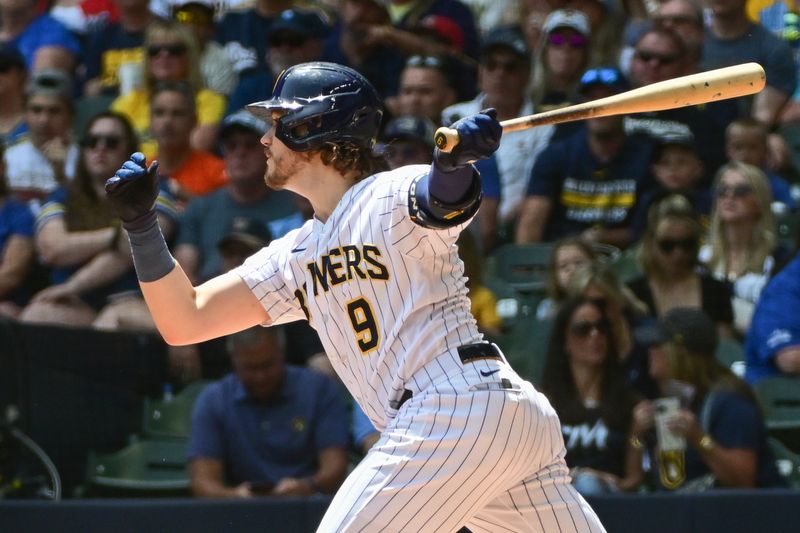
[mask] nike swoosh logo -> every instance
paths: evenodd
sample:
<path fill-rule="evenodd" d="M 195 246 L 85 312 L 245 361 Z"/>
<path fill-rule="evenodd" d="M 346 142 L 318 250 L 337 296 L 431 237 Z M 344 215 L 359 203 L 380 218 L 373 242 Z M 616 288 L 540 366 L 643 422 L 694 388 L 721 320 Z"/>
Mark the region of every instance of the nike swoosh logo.
<path fill-rule="evenodd" d="M 296 248 L 291 250 L 291 253 L 295 253 L 303 251 L 307 249 L 306 247 L 302 248 Z"/>
<path fill-rule="evenodd" d="M 500 369 L 494 369 L 496 370 L 488 371 L 489 372 L 481 370 L 480 373 L 482 376 L 487 377 L 488 377 L 500 371 Z"/>

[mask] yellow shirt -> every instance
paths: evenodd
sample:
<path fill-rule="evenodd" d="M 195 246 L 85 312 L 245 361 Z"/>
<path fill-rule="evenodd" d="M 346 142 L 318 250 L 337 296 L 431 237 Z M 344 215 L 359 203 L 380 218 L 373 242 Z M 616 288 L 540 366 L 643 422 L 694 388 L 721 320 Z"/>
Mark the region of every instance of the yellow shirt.
<path fill-rule="evenodd" d="M 150 132 L 150 120 L 149 93 L 142 89 L 137 89 L 124 96 L 117 97 L 111 105 L 111 109 L 124 115 L 130 120 L 139 137 L 141 149 L 147 159 L 152 159 L 157 153 L 157 144 Z M 196 95 L 196 111 L 199 125 L 211 125 L 219 123 L 223 117 L 226 105 L 226 100 L 224 96 L 207 89 L 201 89 Z"/>
<path fill-rule="evenodd" d="M 469 291 L 469 295 L 471 302 L 471 311 L 477 322 L 479 329 L 488 328 L 494 328 L 498 330 L 502 328 L 502 320 L 497 313 L 497 298 L 487 287 L 480 285 L 470 287 Z"/>

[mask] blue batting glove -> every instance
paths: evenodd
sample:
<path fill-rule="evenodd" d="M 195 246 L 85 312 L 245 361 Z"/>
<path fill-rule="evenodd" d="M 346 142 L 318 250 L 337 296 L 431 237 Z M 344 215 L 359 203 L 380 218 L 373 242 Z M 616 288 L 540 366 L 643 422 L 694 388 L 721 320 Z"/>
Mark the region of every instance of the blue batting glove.
<path fill-rule="evenodd" d="M 158 163 L 154 161 L 149 168 L 145 167 L 146 161 L 145 156 L 140 152 L 135 152 L 113 176 L 107 180 L 105 186 L 106 196 L 114 212 L 124 222 L 131 222 L 152 211 L 159 192 Z"/>
<path fill-rule="evenodd" d="M 489 108 L 477 114 L 462 118 L 450 126 L 459 133 L 459 142 L 450 153 L 446 153 L 436 148 L 434 154 L 434 162 L 440 170 L 447 172 L 466 166 L 475 161 L 488 158 L 498 149 L 502 133 L 502 127 L 496 119 L 496 109 Z"/>

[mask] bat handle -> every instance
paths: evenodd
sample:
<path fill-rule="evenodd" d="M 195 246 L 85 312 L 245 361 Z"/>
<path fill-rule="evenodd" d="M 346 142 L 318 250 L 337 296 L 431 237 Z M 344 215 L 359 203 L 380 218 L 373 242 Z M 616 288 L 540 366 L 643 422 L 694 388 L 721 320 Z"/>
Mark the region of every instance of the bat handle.
<path fill-rule="evenodd" d="M 450 152 L 460 141 L 458 132 L 454 129 L 445 127 L 440 127 L 435 131 L 434 140 L 436 145 L 442 152 Z"/>

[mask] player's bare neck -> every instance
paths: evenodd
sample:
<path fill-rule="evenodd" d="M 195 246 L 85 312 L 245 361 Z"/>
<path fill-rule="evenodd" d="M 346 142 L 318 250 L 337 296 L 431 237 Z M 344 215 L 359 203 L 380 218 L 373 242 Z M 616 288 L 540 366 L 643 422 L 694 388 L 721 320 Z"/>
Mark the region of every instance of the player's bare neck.
<path fill-rule="evenodd" d="M 314 216 L 324 223 L 330 216 L 346 192 L 356 181 L 356 176 L 343 175 L 331 167 L 323 166 L 314 169 L 315 171 L 308 179 L 293 183 L 297 188 L 292 188 L 295 192 L 308 199 L 314 209 Z"/>

